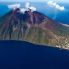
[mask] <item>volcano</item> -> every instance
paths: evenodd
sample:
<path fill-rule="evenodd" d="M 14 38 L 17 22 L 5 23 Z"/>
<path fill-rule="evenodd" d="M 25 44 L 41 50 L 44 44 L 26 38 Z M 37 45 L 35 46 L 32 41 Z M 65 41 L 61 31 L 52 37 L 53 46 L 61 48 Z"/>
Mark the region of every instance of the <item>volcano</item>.
<path fill-rule="evenodd" d="M 0 19 L 0 40 L 16 40 L 27 41 L 33 43 L 45 45 L 48 45 L 61 48 L 69 49 L 69 27 L 66 26 L 61 23 L 57 22 L 58 21 L 53 20 L 47 16 L 37 11 L 33 11 L 33 13 L 30 8 L 29 10 L 24 12 L 25 13 L 21 13 L 19 8 L 14 9 L 16 10 L 12 10 L 8 13 L 2 17 Z"/>

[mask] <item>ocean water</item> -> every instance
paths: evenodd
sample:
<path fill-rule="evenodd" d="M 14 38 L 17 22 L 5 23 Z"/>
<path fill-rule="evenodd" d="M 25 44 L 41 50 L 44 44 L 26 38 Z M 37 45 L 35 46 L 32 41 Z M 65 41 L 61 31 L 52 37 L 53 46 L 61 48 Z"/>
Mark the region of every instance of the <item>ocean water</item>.
<path fill-rule="evenodd" d="M 36 2 L 32 2 L 31 5 L 32 6 L 33 6 L 37 8 L 37 12 L 38 11 L 44 14 L 53 19 L 57 21 L 65 24 L 69 24 L 69 3 L 60 3 L 58 4 L 65 7 L 65 10 L 64 11 L 60 11 L 56 10 L 55 9 L 50 7 L 44 2 L 40 3 L 42 2 L 34 3 Z M 14 2 L 10 3 L 11 2 L 5 2 L 4 4 L 4 2 L 0 4 L 0 9 L 1 13 L 0 11 L 0 16 L 2 16 L 8 12 L 9 10 L 7 7 L 8 4 L 16 4 Z M 22 8 L 23 6 L 24 8 L 25 3 L 20 3 Z"/>
<path fill-rule="evenodd" d="M 45 46 L 47 47 L 44 46 L 31 44 L 32 43 L 17 41 L 0 41 L 0 69 L 69 69 L 69 51 L 62 49 Z"/>

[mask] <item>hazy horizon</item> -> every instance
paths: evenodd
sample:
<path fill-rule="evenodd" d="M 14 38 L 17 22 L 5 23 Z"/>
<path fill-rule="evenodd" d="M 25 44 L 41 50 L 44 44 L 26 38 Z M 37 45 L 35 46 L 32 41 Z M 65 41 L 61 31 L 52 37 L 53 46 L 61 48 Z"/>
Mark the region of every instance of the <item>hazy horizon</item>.
<path fill-rule="evenodd" d="M 45 2 L 50 1 L 61 2 L 67 2 L 68 4 L 69 0 L 0 0 L 0 2 L 23 2 L 27 1 L 32 2 Z"/>

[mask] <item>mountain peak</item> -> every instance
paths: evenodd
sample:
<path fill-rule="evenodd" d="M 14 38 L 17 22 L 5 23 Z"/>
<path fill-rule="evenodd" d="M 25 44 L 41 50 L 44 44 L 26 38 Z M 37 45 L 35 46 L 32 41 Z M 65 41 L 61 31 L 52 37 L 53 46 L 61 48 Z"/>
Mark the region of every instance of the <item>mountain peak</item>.
<path fill-rule="evenodd" d="M 15 16 L 19 19 L 22 20 L 26 21 L 32 24 L 37 23 L 41 23 L 44 19 L 46 17 L 42 14 L 36 11 L 31 12 L 33 11 L 30 9 L 29 9 L 23 13 L 21 13 L 19 8 L 17 8 L 17 9 L 13 11 Z"/>
<path fill-rule="evenodd" d="M 55 21 L 51 19 L 45 15 L 37 11 L 33 11 L 32 13 L 31 9 L 28 9 L 28 11 L 25 11 L 25 13 L 20 12 L 20 8 L 16 8 L 16 9 L 11 11 L 0 19 L 1 20 L 0 29 L 0 39 L 3 40 L 3 39 L 6 40 L 6 39 L 9 40 L 7 39 L 12 40 L 10 39 L 15 40 L 22 40 L 34 43 L 41 44 L 45 44 L 47 45 L 59 47 L 66 48 L 68 49 L 69 37 L 69 27 L 67 27 L 63 25 L 62 24 Z"/>

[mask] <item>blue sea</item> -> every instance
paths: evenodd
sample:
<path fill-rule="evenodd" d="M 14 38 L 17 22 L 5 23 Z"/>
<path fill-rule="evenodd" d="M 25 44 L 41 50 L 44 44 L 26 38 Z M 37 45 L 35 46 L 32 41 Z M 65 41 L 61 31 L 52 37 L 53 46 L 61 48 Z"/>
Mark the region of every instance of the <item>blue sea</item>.
<path fill-rule="evenodd" d="M 0 41 L 0 69 L 69 69 L 69 51 L 67 50 L 57 48 L 45 46 L 32 44 L 27 42 L 21 41 L 23 42 L 19 41 Z"/>
<path fill-rule="evenodd" d="M 37 2 L 32 2 L 31 5 L 32 6 L 36 7 L 38 9 L 36 10 L 46 15 L 54 20 L 55 20 L 62 23 L 67 24 L 69 24 L 69 3 L 60 3 L 58 4 L 65 7 L 64 11 L 60 11 L 56 10 L 55 9 L 50 7 L 44 2 L 39 2 L 35 3 Z M 16 4 L 13 2 L 4 2 L 0 3 L 0 16 L 2 16 L 6 14 L 8 11 L 9 13 L 9 9 L 7 7 L 8 4 Z M 22 8 L 23 6 L 24 8 L 25 3 L 20 3 Z"/>

